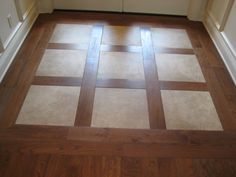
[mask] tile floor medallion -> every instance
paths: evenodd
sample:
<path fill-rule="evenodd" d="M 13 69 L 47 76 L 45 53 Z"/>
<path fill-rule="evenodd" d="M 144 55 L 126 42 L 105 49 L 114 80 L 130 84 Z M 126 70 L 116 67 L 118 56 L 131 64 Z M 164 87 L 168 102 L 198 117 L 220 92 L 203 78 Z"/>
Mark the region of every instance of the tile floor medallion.
<path fill-rule="evenodd" d="M 205 81 L 201 68 L 195 55 L 191 55 L 171 54 L 160 54 L 156 53 L 155 55 L 158 73 L 159 80 L 168 81 L 176 81 L 197 82 L 205 82 Z"/>
<path fill-rule="evenodd" d="M 103 35 L 102 44 L 111 45 L 127 45 L 125 46 L 133 45 L 137 46 L 141 45 L 141 39 L 140 28 L 138 27 L 134 27 L 116 26 L 105 26 L 104 29 Z"/>
<path fill-rule="evenodd" d="M 49 49 L 51 50 L 46 50 L 38 69 L 36 73 L 37 76 L 49 76 L 78 77 L 83 77 L 84 69 L 86 61 L 86 59 L 87 51 L 79 50 L 53 50 Z"/>
<path fill-rule="evenodd" d="M 211 97 L 209 92 L 197 91 L 188 91 L 162 90 L 161 92 L 164 109 L 166 123 L 167 129 L 172 130 L 222 130 L 222 126 L 215 108 Z"/>
<path fill-rule="evenodd" d="M 36 86 L 32 85 L 27 95 L 16 122 L 18 124 L 46 125 L 70 126 L 74 125 L 75 118 L 78 102 L 80 91 L 80 87 L 76 87 L 54 86 Z"/>
<path fill-rule="evenodd" d="M 96 91 L 94 105 L 92 120 L 92 127 L 97 127 L 120 128 L 144 129 L 149 129 L 149 123 L 147 103 L 146 92 L 144 89 L 115 89 L 101 88 L 97 88 Z"/>
<path fill-rule="evenodd" d="M 92 25 L 87 25 L 69 24 L 57 24 L 54 31 L 52 36 L 50 40 L 51 43 L 71 43 L 86 44 L 88 45 L 90 41 L 90 37 L 92 32 Z"/>
<path fill-rule="evenodd" d="M 144 72 L 142 55 L 140 53 L 136 53 L 116 52 L 101 52 L 100 60 L 99 63 L 98 78 L 107 79 L 121 79 L 140 80 L 144 80 Z"/>
<path fill-rule="evenodd" d="M 157 47 L 175 48 L 192 48 L 191 42 L 185 29 L 179 29 L 161 28 L 153 28 L 151 29 L 152 33 L 152 39 L 154 46 L 154 47 L 159 48 Z"/>

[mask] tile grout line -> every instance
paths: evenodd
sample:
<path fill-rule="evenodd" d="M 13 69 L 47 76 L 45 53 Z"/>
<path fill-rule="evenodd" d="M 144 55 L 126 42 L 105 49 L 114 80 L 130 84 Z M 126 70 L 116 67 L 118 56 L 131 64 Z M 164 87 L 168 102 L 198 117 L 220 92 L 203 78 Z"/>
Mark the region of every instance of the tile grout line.
<path fill-rule="evenodd" d="M 91 38 L 87 55 L 86 63 L 84 71 L 84 75 L 82 81 L 81 89 L 76 115 L 74 126 L 91 126 L 93 107 L 94 100 L 95 94 L 96 84 L 98 68 L 100 55 L 100 47 L 102 39 L 103 30 L 103 26 L 99 25 L 97 25 L 93 27 Z"/>
<path fill-rule="evenodd" d="M 153 129 L 166 129 L 163 106 L 161 96 L 160 87 L 158 83 L 158 75 L 156 65 L 155 56 L 151 37 L 151 33 L 150 28 L 146 28 L 142 27 L 141 30 L 142 49 L 143 59 L 145 77 L 146 85 L 147 100 L 148 104 L 149 116 L 150 128 Z"/>

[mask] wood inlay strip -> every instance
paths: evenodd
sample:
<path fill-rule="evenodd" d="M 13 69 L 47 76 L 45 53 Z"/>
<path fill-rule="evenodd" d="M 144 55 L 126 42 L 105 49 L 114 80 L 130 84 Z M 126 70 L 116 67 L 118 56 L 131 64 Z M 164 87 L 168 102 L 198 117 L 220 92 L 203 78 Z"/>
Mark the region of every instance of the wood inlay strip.
<path fill-rule="evenodd" d="M 81 86 L 82 80 L 81 78 L 75 77 L 57 77 L 41 76 L 36 76 L 34 79 L 33 83 L 31 84 L 36 85 L 40 85 L 57 86 Z"/>
<path fill-rule="evenodd" d="M 142 82 L 142 80 L 138 81 L 134 81 L 126 79 L 98 79 L 97 82 L 96 87 L 103 88 L 119 88 L 136 89 L 145 89 L 146 87 L 144 79 Z"/>
<path fill-rule="evenodd" d="M 187 54 L 192 55 L 194 54 L 194 50 L 193 49 L 189 49 L 175 48 L 161 48 L 157 47 L 159 48 L 155 48 L 155 52 L 158 53 L 162 53 L 177 54 Z"/>
<path fill-rule="evenodd" d="M 142 47 L 144 64 L 144 68 L 146 84 L 147 97 L 149 113 L 150 128 L 155 129 L 155 128 L 164 129 L 166 128 L 164 114 L 163 106 L 161 97 L 160 88 L 158 82 L 158 77 L 155 59 L 155 56 L 153 48 L 150 29 L 148 28 L 141 28 L 141 33 Z"/>
<path fill-rule="evenodd" d="M 103 26 L 94 26 L 92 33 L 91 40 L 89 46 L 85 68 L 80 95 L 78 106 L 75 123 L 75 126 L 90 126 L 91 124 L 92 115 L 93 109 L 93 105 L 95 93 L 97 75 L 99 62 L 100 52 L 100 46 L 102 38 L 103 28 Z"/>
<path fill-rule="evenodd" d="M 182 90 L 199 91 L 208 91 L 208 88 L 206 83 L 190 82 L 183 82 L 167 81 L 159 81 L 159 83 L 161 90 Z"/>
<path fill-rule="evenodd" d="M 47 47 L 47 49 L 56 49 L 60 50 L 58 49 L 63 50 L 87 50 L 88 48 L 88 46 L 87 45 L 79 44 L 74 44 L 58 43 L 49 43 Z"/>
<path fill-rule="evenodd" d="M 101 51 L 110 52 L 137 52 L 137 53 L 142 51 L 142 50 L 141 46 L 130 46 L 114 45 L 101 45 Z"/>

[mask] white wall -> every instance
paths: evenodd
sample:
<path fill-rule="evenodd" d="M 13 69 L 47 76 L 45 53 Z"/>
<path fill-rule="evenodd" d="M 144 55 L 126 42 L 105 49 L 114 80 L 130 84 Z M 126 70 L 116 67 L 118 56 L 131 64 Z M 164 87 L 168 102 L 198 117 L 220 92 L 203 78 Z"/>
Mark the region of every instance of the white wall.
<path fill-rule="evenodd" d="M 20 23 L 17 13 L 16 8 L 14 2 L 14 0 L 1 0 L 0 13 L 0 38 L 3 45 L 3 48 L 6 48 L 9 43 L 11 39 L 15 29 L 16 29 L 18 24 Z"/>
<path fill-rule="evenodd" d="M 204 22 L 204 24 L 209 33 L 217 48 L 230 74 L 236 86 L 236 34 L 235 30 L 236 28 L 236 3 L 232 0 L 227 0 L 223 1 L 219 0 L 210 0 L 210 4 L 209 2 Z"/>
<path fill-rule="evenodd" d="M 224 33 L 225 36 L 231 49 L 234 53 L 235 57 L 236 55 L 236 30 L 235 32 L 236 28 L 236 3 L 235 1 L 232 7 L 231 11 L 229 15 L 229 17 L 225 26 Z"/>

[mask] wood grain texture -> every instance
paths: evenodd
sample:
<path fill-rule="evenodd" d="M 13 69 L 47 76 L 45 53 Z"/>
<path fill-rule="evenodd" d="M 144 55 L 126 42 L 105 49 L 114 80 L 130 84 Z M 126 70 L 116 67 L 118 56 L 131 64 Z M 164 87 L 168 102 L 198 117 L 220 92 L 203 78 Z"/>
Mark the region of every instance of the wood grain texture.
<path fill-rule="evenodd" d="M 82 84 L 78 106 L 77 114 L 76 115 L 75 126 L 90 126 L 91 124 L 92 115 L 94 98 L 95 94 L 96 81 L 97 77 L 98 68 L 100 53 L 100 46 L 102 38 L 103 28 L 103 26 L 94 26 L 91 36 L 91 39 L 88 51 L 84 74 Z"/>
<path fill-rule="evenodd" d="M 92 177 L 100 176 L 111 177 L 152 176 L 163 177 L 231 177 L 236 176 L 236 96 L 235 87 L 212 41 L 203 26 L 200 22 L 192 22 L 183 17 L 176 17 L 145 15 L 78 12 L 71 12 L 57 11 L 51 14 L 41 14 L 35 24 L 24 43 L 0 86 L 0 177 L 7 177 L 70 177 L 81 176 Z M 148 130 L 114 129 L 102 128 L 90 128 L 91 117 L 95 87 L 136 88 L 147 89 L 152 129 Z M 80 107 L 77 113 L 76 127 L 23 125 L 14 125 L 18 113 L 31 84 L 46 85 L 82 86 L 82 96 L 79 101 Z M 163 113 L 161 108 L 160 89 L 169 90 L 209 91 L 212 97 L 221 121 L 225 131 L 189 131 L 167 130 L 165 128 Z M 48 43 L 55 25 L 60 23 L 71 24 L 94 24 L 127 26 L 136 25 L 141 27 L 143 46 L 123 46 L 101 45 L 102 26 L 95 26 L 89 47 L 75 44 L 66 44 Z M 118 79 L 96 80 L 99 54 L 100 51 L 134 52 L 142 52 L 144 57 L 145 81 L 135 81 Z M 79 50 L 88 50 L 85 78 L 43 77 L 35 77 L 35 72 L 46 49 Z M 178 82 L 159 81 L 156 66 L 154 60 L 154 53 L 196 54 L 207 83 Z M 153 27 L 183 29 L 187 30 L 194 49 L 173 49 L 167 48 L 153 49 L 149 29 Z"/>
<path fill-rule="evenodd" d="M 158 82 L 158 77 L 155 59 L 155 56 L 152 44 L 151 33 L 149 28 L 141 28 L 141 36 L 142 44 L 144 69 L 146 85 L 149 116 L 150 127 L 153 128 L 157 128 L 164 129 L 166 128 L 164 116 L 164 112 L 161 97 L 160 88 Z"/>
<path fill-rule="evenodd" d="M 32 84 L 35 85 L 43 85 L 60 86 L 81 86 L 82 80 L 82 78 L 72 77 L 57 77 L 41 76 L 36 76 L 33 81 Z"/>

